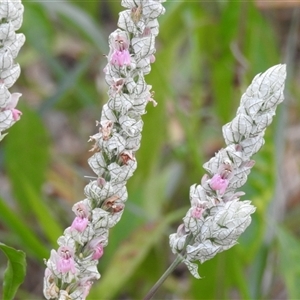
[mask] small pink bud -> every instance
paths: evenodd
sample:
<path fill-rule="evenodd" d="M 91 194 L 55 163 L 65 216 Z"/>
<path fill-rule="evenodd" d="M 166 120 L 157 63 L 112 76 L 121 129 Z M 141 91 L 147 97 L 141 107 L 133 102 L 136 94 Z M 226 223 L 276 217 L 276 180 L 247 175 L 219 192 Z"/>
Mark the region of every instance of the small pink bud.
<path fill-rule="evenodd" d="M 20 119 L 20 115 L 22 115 L 22 112 L 17 109 L 11 109 L 12 114 L 14 121 L 18 121 Z"/>
<path fill-rule="evenodd" d="M 154 55 L 152 54 L 150 57 L 150 63 L 154 63 L 156 59 Z"/>
<path fill-rule="evenodd" d="M 102 188 L 106 183 L 105 179 L 102 177 L 98 177 L 97 180 L 97 185 Z"/>
<path fill-rule="evenodd" d="M 20 119 L 20 115 L 22 115 L 22 112 L 15 108 L 18 102 L 18 101 L 22 94 L 18 93 L 14 93 L 10 95 L 10 99 L 7 105 L 4 110 L 10 110 L 12 112 L 12 116 L 14 121 L 18 121 Z"/>
<path fill-rule="evenodd" d="M 83 300 L 85 300 L 88 295 L 93 283 L 92 281 L 86 281 L 82 287 L 83 288 L 83 292 L 81 296 Z"/>

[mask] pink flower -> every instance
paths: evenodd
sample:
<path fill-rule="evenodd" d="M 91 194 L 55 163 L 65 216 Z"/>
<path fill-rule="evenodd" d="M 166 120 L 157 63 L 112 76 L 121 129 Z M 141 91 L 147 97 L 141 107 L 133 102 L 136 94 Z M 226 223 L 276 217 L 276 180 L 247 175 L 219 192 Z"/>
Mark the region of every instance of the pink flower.
<path fill-rule="evenodd" d="M 74 274 L 76 273 L 75 264 L 74 257 L 73 259 L 74 254 L 72 249 L 70 247 L 66 246 L 60 246 L 57 253 L 58 255 L 56 259 L 56 267 L 59 273 L 66 273 L 70 271 Z"/>
<path fill-rule="evenodd" d="M 110 63 L 114 65 L 116 65 L 120 67 L 126 65 L 130 65 L 131 60 L 130 58 L 130 54 L 128 50 L 124 50 L 120 51 L 119 50 L 115 50 L 112 54 L 111 58 L 110 59 Z"/>
<path fill-rule="evenodd" d="M 75 217 L 75 218 L 72 223 L 71 226 L 71 228 L 76 230 L 80 232 L 83 232 L 86 228 L 89 222 L 87 218 Z"/>
<path fill-rule="evenodd" d="M 109 38 L 109 42 L 111 49 L 121 51 L 126 50 L 129 48 L 130 42 L 128 34 L 124 31 L 118 29 L 112 33 Z"/>
<path fill-rule="evenodd" d="M 198 219 L 200 219 L 203 213 L 204 209 L 198 206 L 197 206 L 193 208 L 191 212 L 192 217 Z"/>
<path fill-rule="evenodd" d="M 98 176 L 97 181 L 98 186 L 102 188 L 106 183 L 105 179 L 103 177 L 99 177 Z"/>
<path fill-rule="evenodd" d="M 209 183 L 210 187 L 214 190 L 220 190 L 218 191 L 222 194 L 224 194 L 225 191 L 229 183 L 229 180 L 225 178 L 225 179 L 219 174 L 215 174 L 211 179 Z"/>
<path fill-rule="evenodd" d="M 93 260 L 97 260 L 101 258 L 104 252 L 103 247 L 103 242 L 105 239 L 104 237 L 100 236 L 90 241 L 89 246 L 89 247 L 93 252 L 92 258 Z"/>
<path fill-rule="evenodd" d="M 92 258 L 92 259 L 97 260 L 101 258 L 104 252 L 103 250 L 103 246 L 102 244 L 98 244 L 94 249 L 93 251 L 94 251 Z"/>
<path fill-rule="evenodd" d="M 82 201 L 79 202 L 75 204 L 74 205 L 72 209 L 72 210 L 78 218 L 79 217 L 84 218 L 88 218 L 90 214 L 89 209 L 86 204 Z"/>

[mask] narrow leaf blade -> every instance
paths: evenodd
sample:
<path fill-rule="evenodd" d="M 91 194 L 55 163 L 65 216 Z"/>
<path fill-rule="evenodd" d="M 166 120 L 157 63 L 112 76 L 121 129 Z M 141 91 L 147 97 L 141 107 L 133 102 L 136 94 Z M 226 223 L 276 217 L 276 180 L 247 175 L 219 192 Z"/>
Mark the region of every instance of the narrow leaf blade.
<path fill-rule="evenodd" d="M 36 258 L 41 259 L 48 256 L 49 251 L 46 246 L 43 245 L 36 236 L 32 233 L 31 229 L 24 225 L 26 223 L 21 216 L 16 215 L 6 204 L 4 200 L 0 197 L 0 213 L 1 223 L 3 224 L 13 232 L 18 239 L 22 244 L 25 249 L 26 246 L 26 252 L 32 256 Z"/>
<path fill-rule="evenodd" d="M 300 242 L 295 238 L 287 231 L 282 228 L 276 232 L 277 233 L 279 244 L 279 254 L 281 270 L 283 274 L 288 292 L 288 299 L 298 299 L 300 292 L 300 267 L 298 263 L 300 259 Z"/>

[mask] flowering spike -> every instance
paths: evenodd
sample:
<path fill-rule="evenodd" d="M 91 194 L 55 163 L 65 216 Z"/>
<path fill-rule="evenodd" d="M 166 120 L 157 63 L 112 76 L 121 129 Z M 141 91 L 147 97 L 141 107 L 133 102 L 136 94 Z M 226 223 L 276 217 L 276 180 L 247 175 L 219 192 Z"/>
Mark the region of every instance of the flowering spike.
<path fill-rule="evenodd" d="M 193 185 L 190 189 L 190 195 L 191 207 L 184 218 L 176 233 L 170 235 L 170 246 L 174 254 L 181 254 L 185 249 L 183 260 L 194 277 L 199 278 L 196 265 L 192 262 L 198 261 L 202 263 L 212 258 L 218 253 L 233 247 L 239 237 L 251 223 L 251 215 L 256 210 L 250 201 L 239 201 L 244 192 L 236 192 L 237 188 L 241 187 L 246 181 L 254 162 L 250 157 L 258 151 L 264 143 L 263 137 L 266 128 L 271 122 L 278 104 L 284 100 L 283 92 L 286 75 L 285 65 L 276 65 L 255 77 L 243 96 L 235 118 L 229 123 L 223 126 L 223 134 L 227 147 L 221 150 L 203 166 L 208 173 L 202 178 L 201 185 Z"/>
<path fill-rule="evenodd" d="M 96 266 L 104 251 L 104 247 L 108 244 L 108 232 L 120 219 L 124 210 L 127 197 L 126 183 L 137 167 L 135 152 L 139 149 L 143 124 L 141 117 L 145 112 L 146 105 L 150 101 L 156 103 L 152 98 L 151 86 L 145 82 L 144 76 L 150 72 L 151 68 L 150 64 L 154 62 L 155 44 L 155 37 L 158 33 L 158 23 L 156 18 L 165 11 L 161 4 L 162 0 L 123 0 L 122 5 L 128 9 L 121 13 L 118 22 L 120 28 L 113 32 L 109 37 L 110 52 L 107 56 L 108 63 L 104 69 L 105 79 L 109 86 L 108 95 L 108 103 L 103 106 L 98 133 L 89 138 L 94 144 L 92 148 L 95 152 L 87 162 L 98 177 L 85 186 L 84 191 L 86 198 L 73 206 L 75 217 L 72 223 L 58 240 L 59 251 L 52 250 L 50 258 L 46 262 L 47 266 L 44 279 L 44 296 L 48 299 L 85 299 L 94 281 L 101 278 Z M 0 104 L 7 95 L 5 90 L 0 90 Z"/>
<path fill-rule="evenodd" d="M 25 36 L 21 33 L 16 34 L 15 32 L 20 28 L 23 20 L 23 14 L 24 8 L 20 0 L 2 0 L 0 3 L 0 17 L 1 21 L 0 28 L 0 140 L 6 135 L 1 133 L 11 127 L 14 123 L 20 119 L 21 111 L 15 108 L 17 104 L 18 100 L 21 95 L 20 93 L 11 94 L 8 89 L 13 85 L 20 75 L 20 67 L 18 64 L 14 64 L 14 61 L 17 56 L 20 49 L 25 41 Z"/>

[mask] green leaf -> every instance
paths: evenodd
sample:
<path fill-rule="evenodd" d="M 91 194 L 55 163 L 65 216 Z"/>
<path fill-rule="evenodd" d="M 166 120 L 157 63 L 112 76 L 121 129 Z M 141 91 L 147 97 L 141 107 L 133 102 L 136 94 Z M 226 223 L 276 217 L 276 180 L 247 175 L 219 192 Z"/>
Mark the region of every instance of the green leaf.
<path fill-rule="evenodd" d="M 53 246 L 56 247 L 57 245 L 57 239 L 63 231 L 63 229 L 51 213 L 53 211 L 46 204 L 41 197 L 25 178 L 27 177 L 20 177 L 20 180 L 24 194 L 28 200 L 28 202 L 37 219 L 39 224 L 49 241 L 51 241 Z"/>
<path fill-rule="evenodd" d="M 135 231 L 119 248 L 115 254 L 110 265 L 106 266 L 106 272 L 100 282 L 100 285 L 90 292 L 90 299 L 98 299 L 100 294 L 102 299 L 113 299 L 122 288 L 134 274 L 137 269 L 142 263 L 151 249 L 165 234 L 168 225 L 183 216 L 186 208 L 175 211 L 168 215 L 160 222 L 151 226 L 143 227 Z M 120 277 L 120 270 L 122 270 L 122 274 Z"/>
<path fill-rule="evenodd" d="M 143 188 L 141 189 L 140 196 L 142 202 L 141 205 L 144 212 L 147 212 L 147 216 L 148 220 L 156 220 L 164 216 L 165 212 L 163 211 L 164 205 L 163 207 L 162 203 L 166 203 L 167 200 L 170 201 L 173 194 L 175 194 L 175 190 L 179 182 L 182 175 L 182 166 L 178 164 L 170 164 L 161 169 L 160 170 L 157 166 L 150 175 L 143 182 Z M 157 191 L 155 197 L 153 197 L 153 191 Z M 134 202 L 137 203 L 137 201 Z"/>
<path fill-rule="evenodd" d="M 277 234 L 279 245 L 279 251 L 280 269 L 285 280 L 285 282 L 288 292 L 288 299 L 299 299 L 300 291 L 300 267 L 299 263 L 300 259 L 300 242 L 287 231 L 283 228 L 279 228 L 276 232 Z"/>
<path fill-rule="evenodd" d="M 6 156 L 5 162 L 11 181 L 18 204 L 22 211 L 22 217 L 26 218 L 35 215 L 47 238 L 51 241 L 53 245 L 56 245 L 56 240 L 62 231 L 56 220 L 52 216 L 50 208 L 44 203 L 41 193 L 41 187 L 44 182 L 45 174 L 47 167 L 49 156 L 49 138 L 45 127 L 37 113 L 20 103 L 20 108 L 23 113 L 22 118 L 19 123 L 14 126 L 10 132 L 10 139 L 7 139 L 5 146 Z"/>
<path fill-rule="evenodd" d="M 42 51 L 41 54 L 45 56 L 45 53 L 49 55 L 53 52 L 53 48 L 55 35 L 55 28 L 49 19 L 49 15 L 45 9 L 39 4 L 34 2 L 26 2 L 24 9 L 24 20 L 21 31 L 26 35 L 26 44 L 28 43 L 36 48 L 37 51 Z"/>
<path fill-rule="evenodd" d="M 57 89 L 54 94 L 44 101 L 41 105 L 39 111 L 42 113 L 48 109 L 53 107 L 57 103 L 69 92 L 73 89 L 75 89 L 76 93 L 81 96 L 80 100 L 83 104 L 92 103 L 91 100 L 86 94 L 84 89 L 80 87 L 80 81 L 85 73 L 86 73 L 88 68 L 90 67 L 92 62 L 94 58 L 94 54 L 89 54 L 89 55 L 81 59 L 72 70 L 71 72 L 67 72 L 61 71 L 60 74 L 60 78 L 59 83 Z M 74 110 L 74 103 L 68 100 L 69 110 Z"/>
<path fill-rule="evenodd" d="M 14 299 L 15 293 L 16 295 L 17 290 L 20 285 L 24 280 L 26 272 L 26 263 L 25 254 L 23 251 L 17 250 L 2 243 L 0 243 L 0 248 L 6 256 L 8 260 L 7 268 L 4 273 L 3 290 L 3 300 L 7 300 Z"/>
<path fill-rule="evenodd" d="M 57 13 L 64 17 L 68 20 L 68 23 L 70 23 L 89 39 L 91 40 L 98 49 L 104 53 L 107 52 L 107 44 L 105 36 L 102 32 L 101 29 L 88 14 L 79 8 L 72 4 L 67 2 L 62 2 L 54 4 L 48 1 L 44 2 L 39 3 L 46 7 L 48 11 L 53 13 Z"/>
<path fill-rule="evenodd" d="M 20 182 L 20 178 L 26 178 L 36 193 L 40 193 L 43 182 L 44 183 L 47 167 L 49 160 L 49 137 L 45 127 L 41 119 L 36 112 L 28 108 L 24 103 L 24 99 L 23 98 L 18 107 L 23 113 L 21 120 L 10 129 L 9 139 L 6 139 L 5 144 L 5 155 L 4 162 L 11 181 L 13 191 L 19 206 L 22 210 L 23 216 L 31 215 L 31 206 L 27 204 L 30 203 L 26 191 L 24 191 L 24 185 Z"/>
<path fill-rule="evenodd" d="M 199 266 L 199 273 L 202 278 L 201 280 L 193 279 L 191 281 L 191 286 L 188 291 L 189 295 L 184 295 L 184 299 L 229 299 L 230 297 L 228 293 L 234 285 L 236 291 L 240 293 L 241 299 L 250 299 L 247 288 L 247 282 L 244 277 L 243 272 L 244 266 L 240 257 L 239 252 L 240 245 L 237 245 L 232 248 L 216 255 L 213 259 L 207 261 Z M 224 272 L 229 276 L 224 276 Z"/>
<path fill-rule="evenodd" d="M 255 7 L 255 3 L 250 1 L 247 3 L 248 11 L 248 24 L 245 30 L 245 36 L 248 38 L 244 40 L 245 44 L 244 52 L 247 58 L 247 60 L 252 71 L 252 74 L 256 74 L 263 71 L 268 68 L 272 65 L 277 64 L 281 61 L 280 54 L 280 48 L 277 42 L 275 33 L 274 28 L 272 28 L 266 18 L 263 17 L 260 11 Z"/>
<path fill-rule="evenodd" d="M 242 3 L 229 1 L 225 5 L 218 27 L 215 46 L 215 55 L 210 57 L 212 65 L 212 88 L 215 104 L 215 112 L 223 124 L 227 122 L 231 117 L 234 110 L 233 109 L 235 102 L 231 99 L 235 99 L 234 80 L 235 59 L 231 50 L 230 47 L 234 40 L 238 39 L 238 31 L 243 21 L 240 17 Z"/>
<path fill-rule="evenodd" d="M 34 234 L 28 226 L 27 226 L 25 221 L 8 207 L 5 202 L 1 197 L 0 200 L 0 215 L 1 223 L 5 225 L 10 231 L 14 233 L 15 237 L 23 244 L 23 248 L 26 248 L 26 252 L 32 256 L 39 259 L 43 259 L 49 255 L 49 251 Z"/>
<path fill-rule="evenodd" d="M 67 92 L 74 91 L 74 98 L 86 103 L 90 103 L 93 98 L 84 86 L 83 83 L 79 84 L 78 81 L 81 76 L 90 65 L 88 65 L 86 59 L 82 58 L 82 62 L 78 62 L 75 67 L 70 70 L 66 70 L 54 53 L 58 38 L 63 33 L 58 34 L 55 31 L 55 20 L 52 20 L 54 12 L 60 11 L 60 9 L 64 10 L 67 14 L 68 3 L 61 3 L 58 5 L 52 3 L 47 6 L 47 3 L 34 3 L 30 2 L 25 5 L 25 10 L 24 23 L 22 27 L 23 31 L 26 36 L 27 43 L 36 51 L 35 57 L 41 56 L 42 61 L 46 63 L 52 76 L 58 78 L 58 87 L 55 93 L 43 102 L 39 110 L 42 112 L 55 104 L 59 100 L 64 97 Z M 94 59 L 94 54 L 89 52 L 89 62 Z M 75 9 L 75 12 L 80 13 L 71 4 L 70 15 Z M 85 18 L 89 18 L 83 12 Z M 24 64 L 28 63 L 28 58 L 24 63 Z M 39 23 L 39 27 L 35 25 Z M 74 101 L 72 103 L 74 107 Z"/>

